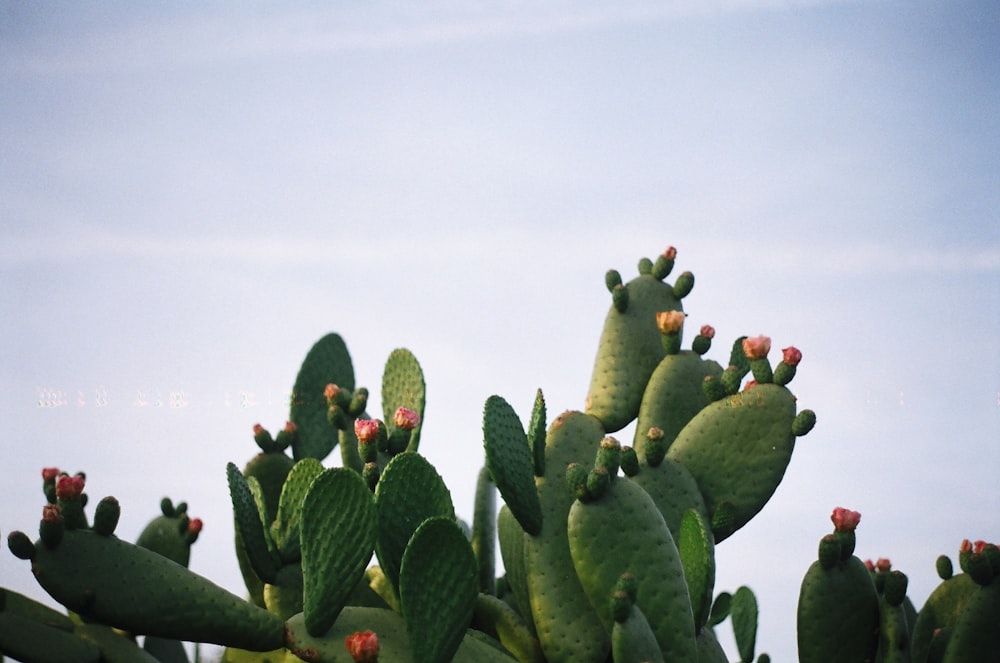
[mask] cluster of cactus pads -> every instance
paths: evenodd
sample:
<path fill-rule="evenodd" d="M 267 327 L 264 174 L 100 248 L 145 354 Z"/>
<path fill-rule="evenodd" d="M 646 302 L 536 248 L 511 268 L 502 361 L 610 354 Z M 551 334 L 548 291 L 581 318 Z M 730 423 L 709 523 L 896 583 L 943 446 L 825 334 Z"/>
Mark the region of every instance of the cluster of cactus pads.
<path fill-rule="evenodd" d="M 236 557 L 247 587 L 241 598 L 187 569 L 189 552 L 202 524 L 165 498 L 158 516 L 133 545 L 114 535 L 120 508 L 113 496 L 102 499 L 88 522 L 84 476 L 44 470 L 45 505 L 36 542 L 20 531 L 7 536 L 11 553 L 29 562 L 40 585 L 69 612 L 61 613 L 14 592 L 0 589 L 0 653 L 28 662 L 187 661 L 183 642 L 222 644 L 224 662 L 316 661 L 590 663 L 725 662 L 715 629 L 729 619 L 742 662 L 769 660 L 756 652 L 758 604 L 748 586 L 716 593 L 714 548 L 751 520 L 770 499 L 787 469 L 797 438 L 812 429 L 816 417 L 788 389 L 803 355 L 791 346 L 772 367 L 767 336 L 735 338 L 725 366 L 706 357 L 716 331 L 705 324 L 685 350 L 683 301 L 695 283 L 689 271 L 666 283 L 676 256 L 672 247 L 655 260 L 641 259 L 637 276 L 626 283 L 614 269 L 605 276 L 611 298 L 583 411 L 567 410 L 549 422 L 542 390 L 525 420 L 499 394 L 488 397 L 483 409 L 484 466 L 479 470 L 472 524 L 458 519 L 447 485 L 419 449 L 426 396 L 423 372 L 413 353 L 399 348 L 389 355 L 381 382 L 381 418 L 367 412 L 368 390 L 356 386 L 350 354 L 338 334 L 325 335 L 308 351 L 294 384 L 288 423 L 275 436 L 258 424 L 253 435 L 260 452 L 245 465 L 225 468 L 234 512 Z M 918 614 L 906 595 L 906 577 L 883 560 L 866 564 L 853 556 L 858 513 L 838 508 L 833 513 L 835 531 L 824 538 L 802 584 L 797 623 L 800 661 L 996 661 L 1000 640 L 1000 552 L 994 544 L 964 542 L 959 554 L 962 573 L 954 576 L 947 557 L 938 561 L 942 583 Z M 635 421 L 635 438 L 625 445 L 613 435 Z M 338 446 L 340 463 L 323 465 Z M 505 572 L 497 578 L 498 553 Z"/>

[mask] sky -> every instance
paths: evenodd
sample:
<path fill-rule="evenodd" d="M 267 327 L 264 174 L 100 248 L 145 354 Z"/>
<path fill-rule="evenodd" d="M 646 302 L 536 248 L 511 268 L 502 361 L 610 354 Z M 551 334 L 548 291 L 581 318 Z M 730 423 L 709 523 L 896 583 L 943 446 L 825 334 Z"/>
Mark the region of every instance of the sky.
<path fill-rule="evenodd" d="M 783 483 L 760 515 L 718 548 L 717 592 L 752 586 L 761 609 L 758 648 L 778 660 L 794 660 L 797 590 L 836 505 L 861 511 L 857 555 L 887 559 L 910 576 L 909 595 L 918 608 L 935 585 L 934 558 L 955 555 L 962 538 L 1000 541 L 1000 157 L 1000 10 L 990 2 L 747 0 L 500 3 L 422 3 L 100 4 L 0 2 L 0 414 L 8 427 L 0 462 L 0 532 L 37 531 L 42 466 L 86 472 L 92 501 L 113 493 L 123 505 L 118 535 L 132 540 L 168 495 L 206 522 L 191 568 L 240 594 L 224 465 L 253 456 L 252 426 L 283 427 L 291 385 L 310 345 L 330 331 L 343 335 L 376 414 L 382 367 L 393 348 L 410 348 L 423 366 L 429 394 L 421 449 L 448 483 L 459 515 L 471 520 L 475 476 L 483 462 L 481 416 L 486 397 L 501 394 L 527 421 L 536 388 L 544 391 L 550 415 L 583 407 L 602 323 L 610 303 L 603 274 L 612 267 L 631 279 L 639 259 L 677 247 L 677 271 L 691 270 L 697 283 L 684 305 L 692 324 L 718 330 L 711 357 L 724 362 L 737 336 L 768 334 L 778 348 L 795 344 L 805 356 L 791 389 L 819 423 L 797 446 Z M 26 564 L 0 551 L 0 585 L 46 600 Z M 737 657 L 728 622 L 719 635 L 732 659 Z"/>

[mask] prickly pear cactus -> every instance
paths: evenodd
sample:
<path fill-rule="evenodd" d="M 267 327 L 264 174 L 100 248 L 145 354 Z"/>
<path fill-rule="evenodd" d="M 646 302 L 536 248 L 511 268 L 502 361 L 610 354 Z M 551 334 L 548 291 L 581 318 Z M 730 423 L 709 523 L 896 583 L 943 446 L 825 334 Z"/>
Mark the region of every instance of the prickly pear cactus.
<path fill-rule="evenodd" d="M 769 336 L 736 336 L 722 362 L 709 357 L 717 331 L 703 324 L 684 348 L 685 301 L 695 281 L 688 271 L 667 282 L 677 255 L 672 247 L 654 260 L 640 259 L 637 277 L 625 283 L 615 269 L 604 275 L 612 299 L 599 338 L 584 410 L 566 410 L 550 422 L 542 389 L 525 419 L 498 393 L 484 399 L 481 456 L 468 466 L 477 490 L 471 526 L 459 519 L 447 484 L 422 451 L 423 425 L 428 396 L 423 370 L 409 349 L 393 349 L 382 372 L 380 416 L 368 413 L 368 390 L 356 386 L 352 359 L 341 336 L 327 333 L 309 349 L 295 378 L 287 423 L 275 436 L 258 424 L 252 429 L 256 450 L 248 462 L 219 468 L 232 502 L 237 563 L 247 585 L 244 599 L 185 568 L 201 523 L 168 499 L 134 545 L 115 535 L 120 506 L 112 496 L 101 500 L 88 518 L 84 475 L 43 470 L 44 503 L 37 541 L 18 531 L 7 536 L 10 552 L 28 562 L 41 587 L 67 609 L 65 614 L 0 587 L 0 654 L 24 661 L 185 661 L 181 641 L 223 644 L 223 660 L 232 663 L 288 663 L 292 660 L 401 663 L 637 663 L 641 661 L 726 662 L 718 630 L 728 619 L 741 662 L 770 660 L 757 651 L 758 602 L 749 587 L 717 592 L 715 549 L 765 507 L 789 468 L 796 443 L 817 421 L 789 388 L 803 355 L 790 345 L 772 365 Z M 938 565 L 942 582 L 918 613 L 906 595 L 907 577 L 884 561 L 865 564 L 853 555 L 859 514 L 837 508 L 834 525 L 802 582 L 796 623 L 801 661 L 994 661 L 1000 648 L 1000 554 L 992 544 L 964 542 L 958 552 L 962 574 L 953 574 L 947 557 Z M 631 446 L 611 435 L 634 422 Z M 497 551 L 505 572 L 497 578 Z"/>

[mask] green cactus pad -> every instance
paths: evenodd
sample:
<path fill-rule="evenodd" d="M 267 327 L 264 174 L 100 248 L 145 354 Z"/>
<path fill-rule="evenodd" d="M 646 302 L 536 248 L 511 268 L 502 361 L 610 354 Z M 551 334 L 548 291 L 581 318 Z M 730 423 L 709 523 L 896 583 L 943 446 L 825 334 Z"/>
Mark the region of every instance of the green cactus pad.
<path fill-rule="evenodd" d="M 500 509 L 497 518 L 497 526 L 499 545 L 504 567 L 506 580 L 511 592 L 513 603 L 518 612 L 534 632 L 534 627 L 528 589 L 528 572 L 525 562 L 525 533 L 505 503 Z"/>
<path fill-rule="evenodd" d="M 500 396 L 493 395 L 488 398 L 484 406 L 483 423 L 484 443 L 487 466 L 502 497 L 525 531 L 532 535 L 538 534 L 542 525 L 542 514 L 534 479 L 535 465 L 532 452 L 520 420 L 513 408 Z"/>
<path fill-rule="evenodd" d="M 628 293 L 628 304 L 624 313 L 612 306 L 607 314 L 599 344 L 585 407 L 586 412 L 601 420 L 606 432 L 611 433 L 623 428 L 636 418 L 647 382 L 665 354 L 655 316 L 657 312 L 683 309 L 671 286 L 649 274 L 641 274 L 625 286 Z"/>
<path fill-rule="evenodd" d="M 522 663 L 546 663 L 541 647 L 534 633 L 533 627 L 525 621 L 515 608 L 500 598 L 480 593 L 476 600 L 474 611 L 474 628 L 485 633 L 498 640 L 503 647 Z"/>
<path fill-rule="evenodd" d="M 879 616 L 880 620 L 878 656 L 880 663 L 911 663 L 911 644 L 910 631 L 906 615 L 906 609 L 902 603 L 893 605 L 883 596 L 879 606 Z"/>
<path fill-rule="evenodd" d="M 232 594 L 182 566 L 154 552 L 123 541 L 113 536 L 105 537 L 88 530 L 66 531 L 59 546 L 52 549 L 39 545 L 31 567 L 41 586 L 58 602 L 85 618 L 135 633 L 189 641 L 212 643 L 266 652 L 280 646 L 283 638 L 283 624 L 280 618 Z"/>
<path fill-rule="evenodd" d="M 610 639 L 596 613 L 590 606 L 585 592 L 572 568 L 567 532 L 567 516 L 577 497 L 565 479 L 566 466 L 572 463 L 592 464 L 599 444 L 605 433 L 600 420 L 583 412 L 571 411 L 558 416 L 551 424 L 546 437 L 544 475 L 535 479 L 543 515 L 542 528 L 538 536 L 524 536 L 525 567 L 529 570 L 528 587 L 533 619 L 539 640 L 548 660 L 584 663 L 604 663 L 610 648 Z"/>
<path fill-rule="evenodd" d="M 479 587 L 481 592 L 492 595 L 496 594 L 496 555 L 495 544 L 497 532 L 496 488 L 492 481 L 488 469 L 484 467 L 479 472 L 475 495 L 471 542 L 479 570 Z"/>
<path fill-rule="evenodd" d="M 468 540 L 453 518 L 436 517 L 425 520 L 415 531 L 405 550 L 400 570 L 399 585 L 400 602 L 415 663 L 436 663 L 450 660 L 457 649 L 471 621 L 479 586 L 477 561 Z"/>
<path fill-rule="evenodd" d="M 266 522 L 271 523 L 275 519 L 283 486 L 287 476 L 296 461 L 283 452 L 272 452 L 270 453 L 259 453 L 246 464 L 243 473 L 246 478 L 255 478 L 260 484 L 265 506 Z"/>
<path fill-rule="evenodd" d="M 1000 581 L 994 581 L 987 585 L 978 587 L 970 596 L 959 618 L 953 627 L 944 656 L 943 663 L 960 663 L 966 661 L 996 661 L 1000 653 L 1000 591 Z"/>
<path fill-rule="evenodd" d="M 675 540 L 679 537 L 680 527 L 683 516 L 690 509 L 696 510 L 703 518 L 708 519 L 708 510 L 698 485 L 691 473 L 680 463 L 667 457 L 657 467 L 641 466 L 639 472 L 630 478 L 647 492 L 659 509 Z"/>
<path fill-rule="evenodd" d="M 302 503 L 313 480 L 323 472 L 323 465 L 315 458 L 306 458 L 296 462 L 286 477 L 280 495 L 276 516 L 270 527 L 271 536 L 278 549 L 282 561 L 286 563 L 297 561 L 300 557 L 300 538 L 299 533 L 302 511 Z"/>
<path fill-rule="evenodd" d="M 136 545 L 150 549 L 184 566 L 189 565 L 191 544 L 186 536 L 189 519 L 186 514 L 186 510 L 178 512 L 174 510 L 168 499 L 162 504 L 171 508 L 163 509 L 163 513 L 148 523 L 135 541 Z"/>
<path fill-rule="evenodd" d="M 782 479 L 791 457 L 795 442 L 791 427 L 796 411 L 795 397 L 784 387 L 770 384 L 756 386 L 707 405 L 685 426 L 667 452 L 667 457 L 683 464 L 696 479 L 711 516 L 722 502 L 732 506 L 732 519 L 727 532 L 715 531 L 717 543 L 747 523 L 771 497 Z"/>
<path fill-rule="evenodd" d="M 716 569 L 714 551 L 714 540 L 710 525 L 703 514 L 694 509 L 689 509 L 682 518 L 676 542 L 688 587 L 696 630 L 699 630 L 708 623 L 713 600 Z"/>
<path fill-rule="evenodd" d="M 280 564 L 276 554 L 269 544 L 269 535 L 261 519 L 261 514 L 249 482 L 234 463 L 227 463 L 227 475 L 237 531 L 242 548 L 251 567 L 258 578 L 265 583 L 274 582 Z"/>
<path fill-rule="evenodd" d="M 166 659 L 159 659 L 138 646 L 134 640 L 106 626 L 99 624 L 82 624 L 76 627 L 76 633 L 79 637 L 92 643 L 101 650 L 101 661 L 105 663 L 180 663 Z M 176 653 L 179 646 L 180 652 L 184 653 L 180 641 L 160 639 L 164 642 L 176 643 L 172 649 Z M 188 661 L 185 654 L 184 663 Z"/>
<path fill-rule="evenodd" d="M 869 570 L 856 556 L 851 556 L 826 570 L 817 559 L 807 570 L 800 589 L 797 616 L 797 638 L 800 663 L 845 663 L 872 659 L 876 651 L 879 620 L 878 609 L 879 600 Z"/>
<path fill-rule="evenodd" d="M 574 567 L 590 601 L 606 630 L 610 633 L 614 622 L 609 599 L 620 576 L 629 571 L 638 581 L 638 592 L 635 603 L 647 617 L 666 660 L 697 660 L 693 613 L 683 569 L 674 540 L 658 508 L 642 488 L 628 480 L 614 480 L 605 497 L 591 502 L 574 502 L 568 517 L 568 539 Z"/>
<path fill-rule="evenodd" d="M 699 632 L 697 638 L 698 656 L 697 663 L 729 663 L 728 657 L 718 640 L 713 629 L 708 626 L 704 626 Z"/>
<path fill-rule="evenodd" d="M 17 612 L 5 609 L 0 611 L 0 655 L 7 655 L 21 661 L 36 661 L 40 663 L 97 663 L 101 658 L 101 651 L 97 646 L 75 634 L 72 629 L 59 628 Z"/>
<path fill-rule="evenodd" d="M 283 565 L 279 570 L 274 583 L 265 584 L 263 592 L 265 607 L 271 612 L 284 619 L 303 611 L 304 593 L 304 584 L 302 566 L 300 562 Z"/>
<path fill-rule="evenodd" d="M 968 574 L 961 573 L 956 575 L 951 575 L 934 589 L 923 604 L 912 627 L 912 658 L 916 661 L 927 661 L 933 646 L 934 634 L 941 629 L 950 632 L 957 622 L 972 594 L 979 588 Z"/>
<path fill-rule="evenodd" d="M 759 608 L 755 595 L 749 587 L 741 586 L 733 594 L 731 608 L 731 620 L 739 654 L 742 663 L 753 663 L 758 625 Z"/>
<path fill-rule="evenodd" d="M 351 592 L 362 576 L 374 550 L 376 534 L 376 515 L 371 493 L 364 481 L 356 472 L 345 468 L 332 468 L 326 470 L 312 482 L 302 504 L 302 517 L 300 525 L 304 595 L 303 609 L 309 633 L 319 637 L 331 627 Z"/>
<path fill-rule="evenodd" d="M 646 617 L 638 606 L 633 605 L 624 621 L 614 621 L 611 634 L 612 652 L 614 663 L 663 663 L 664 659 L 658 643 Z"/>
<path fill-rule="evenodd" d="M 401 348 L 393 351 L 388 358 L 383 372 L 381 398 L 384 422 L 392 429 L 394 414 L 400 406 L 414 411 L 420 416 L 421 422 L 410 433 L 409 451 L 417 451 L 426 403 L 426 386 L 423 372 L 416 358 L 409 350 Z"/>
<path fill-rule="evenodd" d="M 542 390 L 538 388 L 534 402 L 527 432 L 527 440 L 532 452 L 534 464 L 534 472 L 536 476 L 541 476 L 544 472 L 544 460 L 545 438 L 547 424 L 546 405 Z"/>
<path fill-rule="evenodd" d="M 324 392 L 326 385 L 331 383 L 353 391 L 355 387 L 354 368 L 346 345 L 339 335 L 331 333 L 318 340 L 308 352 L 297 375 L 292 392 L 290 407 L 290 420 L 296 425 L 298 433 L 293 448 L 293 456 L 296 461 L 309 456 L 321 460 L 331 452 L 337 442 L 337 434 L 326 418 L 328 407 Z"/>
<path fill-rule="evenodd" d="M 380 566 L 394 587 L 398 589 L 400 567 L 404 551 L 412 535 L 422 522 L 430 517 L 443 516 L 454 519 L 455 514 L 450 492 L 435 468 L 421 455 L 411 452 L 396 455 L 386 466 L 375 490 L 375 503 L 378 516 L 378 531 L 376 551 Z"/>
<path fill-rule="evenodd" d="M 649 440 L 647 433 L 652 426 L 664 431 L 664 445 L 668 448 L 683 427 L 699 412 L 711 402 L 702 387 L 706 377 L 721 378 L 723 369 L 717 362 L 704 359 L 699 355 L 689 350 L 665 356 L 652 374 L 644 391 L 639 411 L 633 445 L 641 462 L 646 460 L 646 446 Z"/>

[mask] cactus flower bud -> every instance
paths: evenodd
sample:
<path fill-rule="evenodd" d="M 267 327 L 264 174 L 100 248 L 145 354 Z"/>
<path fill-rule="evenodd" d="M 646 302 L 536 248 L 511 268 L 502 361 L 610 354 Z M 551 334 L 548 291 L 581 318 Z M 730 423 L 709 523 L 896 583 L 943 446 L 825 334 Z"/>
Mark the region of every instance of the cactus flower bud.
<path fill-rule="evenodd" d="M 357 419 L 354 423 L 354 430 L 359 442 L 363 444 L 367 444 L 377 440 L 378 435 L 379 421 L 372 419 L 365 420 L 361 419 Z"/>
<path fill-rule="evenodd" d="M 199 535 L 203 528 L 203 521 L 199 518 L 193 518 L 188 524 L 187 530 L 190 534 L 195 535 Z"/>
<path fill-rule="evenodd" d="M 875 564 L 870 559 L 866 559 L 864 562 L 865 568 L 870 572 L 874 573 L 875 571 Z"/>
<path fill-rule="evenodd" d="M 835 527 L 835 530 L 839 532 L 853 532 L 859 524 L 861 517 L 861 513 L 841 507 L 836 507 L 831 514 L 831 519 Z"/>
<path fill-rule="evenodd" d="M 783 354 L 782 361 L 789 366 L 794 367 L 798 365 L 802 358 L 802 352 L 793 346 L 786 347 L 782 351 Z"/>
<path fill-rule="evenodd" d="M 420 415 L 416 412 L 410 409 L 404 407 L 400 407 L 395 411 L 393 422 L 396 427 L 405 430 L 414 430 L 420 423 Z"/>
<path fill-rule="evenodd" d="M 891 563 L 889 559 L 885 558 L 879 558 L 875 564 L 875 568 L 880 572 L 887 572 L 891 570 Z"/>
<path fill-rule="evenodd" d="M 663 311 L 656 313 L 656 320 L 657 326 L 661 333 L 666 334 L 671 334 L 679 332 L 682 328 L 686 316 L 682 311 Z"/>
<path fill-rule="evenodd" d="M 713 339 L 715 335 L 715 329 L 710 325 L 705 324 L 700 329 L 700 335 L 705 337 L 709 339 Z"/>
<path fill-rule="evenodd" d="M 350 635 L 345 638 L 345 646 L 352 659 L 357 663 L 377 663 L 380 647 L 376 633 L 370 631 L 356 632 Z"/>
<path fill-rule="evenodd" d="M 771 339 L 763 335 L 755 337 L 747 337 L 742 342 L 742 346 L 745 356 L 750 360 L 766 358 L 771 346 Z"/>
<path fill-rule="evenodd" d="M 340 389 L 338 385 L 331 383 L 326 385 L 324 392 L 324 396 L 329 403 L 331 403 L 336 399 L 340 392 Z"/>
<path fill-rule="evenodd" d="M 52 504 L 48 504 L 43 507 L 42 521 L 51 523 L 61 521 L 63 518 L 60 506 Z"/>
<path fill-rule="evenodd" d="M 65 475 L 59 478 L 56 484 L 56 494 L 58 499 L 63 501 L 77 499 L 83 492 L 85 485 L 85 480 L 83 476 L 78 474 L 72 477 Z"/>
<path fill-rule="evenodd" d="M 677 249 L 673 246 L 669 246 L 664 252 L 663 256 L 668 260 L 675 260 L 677 252 Z"/>
<path fill-rule="evenodd" d="M 42 479 L 46 482 L 54 481 L 58 476 L 60 472 L 59 468 L 52 467 L 42 469 Z"/>

